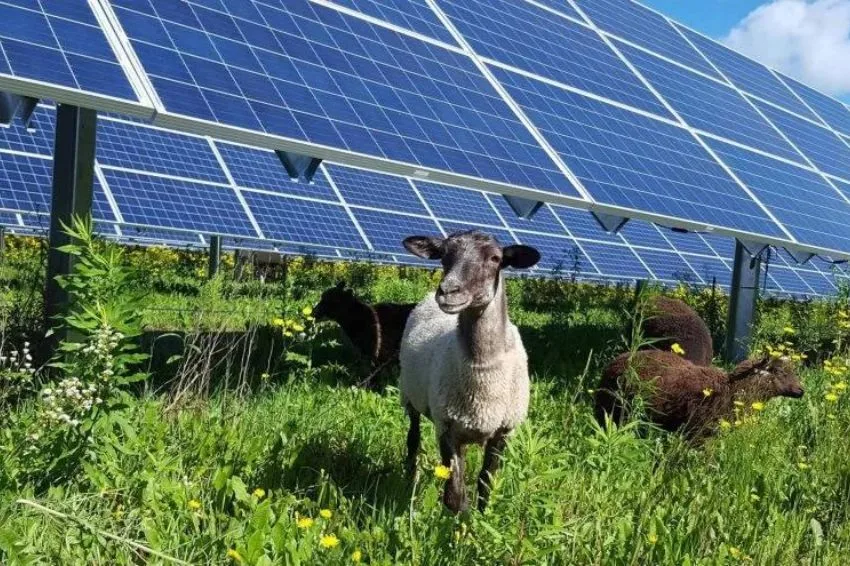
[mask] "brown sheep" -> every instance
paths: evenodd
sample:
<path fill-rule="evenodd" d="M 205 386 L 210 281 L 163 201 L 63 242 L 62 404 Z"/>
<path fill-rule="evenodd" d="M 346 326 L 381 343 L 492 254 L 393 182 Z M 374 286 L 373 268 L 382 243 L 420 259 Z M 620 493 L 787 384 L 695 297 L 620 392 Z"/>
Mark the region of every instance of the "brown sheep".
<path fill-rule="evenodd" d="M 689 306 L 680 300 L 664 296 L 658 296 L 649 300 L 642 326 L 642 334 L 644 339 L 653 339 L 652 343 L 645 345 L 643 349 L 656 349 L 669 351 L 674 343 L 678 343 L 684 350 L 684 358 L 699 366 L 710 366 L 713 358 L 713 341 L 708 327 L 701 317 Z"/>
<path fill-rule="evenodd" d="M 603 427 L 607 413 L 615 423 L 622 422 L 629 404 L 639 390 L 643 390 L 649 419 L 660 427 L 668 431 L 682 431 L 690 438 L 694 439 L 710 435 L 716 422 L 722 418 L 733 419 L 735 401 L 743 401 L 747 406 L 756 401 L 766 401 L 777 396 L 799 398 L 805 393 L 788 359 L 767 357 L 757 360 L 746 360 L 727 373 L 717 368 L 699 366 L 670 352 L 650 350 L 622 354 L 612 361 L 604 371 L 596 397 L 595 411 L 597 419 Z M 631 366 L 641 383 L 624 384 Z"/>
<path fill-rule="evenodd" d="M 380 368 L 397 362 L 400 345 L 406 322 L 416 304 L 381 303 L 370 305 L 358 299 L 352 290 L 346 288 L 344 282 L 340 282 L 335 286 L 324 291 L 319 302 L 313 309 L 313 313 L 317 320 L 334 320 L 339 324 L 350 341 L 374 366 Z"/>

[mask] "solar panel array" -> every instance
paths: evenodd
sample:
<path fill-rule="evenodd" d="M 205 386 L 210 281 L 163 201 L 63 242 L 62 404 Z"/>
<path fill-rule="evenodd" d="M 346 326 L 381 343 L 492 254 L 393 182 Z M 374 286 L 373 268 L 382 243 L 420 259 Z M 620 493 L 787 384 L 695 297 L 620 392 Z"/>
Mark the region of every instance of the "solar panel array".
<path fill-rule="evenodd" d="M 670 231 L 635 219 L 619 234 L 606 233 L 586 210 L 546 204 L 530 219 L 518 218 L 502 195 L 328 163 L 323 165 L 312 183 L 290 180 L 273 151 L 168 130 L 111 116 L 102 116 L 98 124 L 94 217 L 98 231 L 112 238 L 144 245 L 162 243 L 172 246 L 207 246 L 211 235 L 223 236 L 225 247 L 327 257 L 421 264 L 401 247 L 402 238 L 415 233 L 436 234 L 474 228 L 495 234 L 504 243 L 518 242 L 536 246 L 543 252 L 543 262 L 531 272 L 538 276 L 614 281 L 654 279 L 670 284 L 681 282 L 729 287 L 734 244 L 730 238 Z M 22 175 L 9 181 L 0 199 L 0 225 L 42 232 L 49 226 L 51 149 L 55 113 L 51 106 L 39 106 L 28 130 L 19 124 L 0 130 L 0 164 L 35 163 L 43 173 Z M 834 277 L 826 264 L 789 265 L 778 257 L 768 279 L 768 287 L 779 294 L 816 295 L 835 293 Z"/>
<path fill-rule="evenodd" d="M 95 211 L 100 228 L 119 237 L 148 230 L 154 241 L 174 233 L 174 241 L 205 242 L 204 234 L 219 234 L 235 245 L 288 246 L 289 251 L 397 261 L 402 236 L 418 231 L 480 226 L 508 241 L 529 241 L 545 251 L 540 272 L 570 273 L 585 278 L 727 281 L 732 240 L 679 235 L 633 219 L 619 235 L 604 234 L 580 208 L 638 218 L 850 258 L 850 110 L 837 102 L 628 0 L 495 0 L 178 0 L 75 0 L 64 2 L 0 1 L 0 11 L 0 90 L 133 114 L 180 133 L 110 116 L 99 120 Z M 29 215 L 14 218 L 19 226 L 48 214 L 53 117 L 48 109 L 38 109 L 34 134 L 16 128 L 0 131 L 0 209 Z M 779 291 L 820 294 L 833 288 L 825 264 L 787 265 L 781 254 L 768 282 Z M 273 147 L 327 159 L 313 184 L 286 181 Z M 497 192 L 548 201 L 532 220 L 518 219 Z"/>

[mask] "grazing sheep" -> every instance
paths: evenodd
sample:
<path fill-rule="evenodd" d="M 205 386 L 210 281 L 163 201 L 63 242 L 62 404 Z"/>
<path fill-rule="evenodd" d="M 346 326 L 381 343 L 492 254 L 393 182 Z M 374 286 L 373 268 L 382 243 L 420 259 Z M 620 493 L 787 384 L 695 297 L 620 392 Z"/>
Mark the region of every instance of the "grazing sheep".
<path fill-rule="evenodd" d="M 756 401 L 766 401 L 777 396 L 799 398 L 805 393 L 788 359 L 767 357 L 757 360 L 746 360 L 727 373 L 717 368 L 699 366 L 670 352 L 647 350 L 632 354 L 626 352 L 613 360 L 604 371 L 599 388 L 596 393 L 596 419 L 604 426 L 606 413 L 614 422 L 621 423 L 628 405 L 638 391 L 643 389 L 649 417 L 655 424 L 668 431 L 684 431 L 688 437 L 695 439 L 710 435 L 714 424 L 721 418 L 732 418 L 735 400 L 742 401 L 748 405 Z M 641 383 L 624 383 L 629 367 L 633 369 Z"/>
<path fill-rule="evenodd" d="M 344 282 L 340 282 L 335 286 L 324 291 L 318 304 L 313 308 L 313 313 L 317 320 L 333 320 L 339 324 L 350 341 L 374 366 L 381 367 L 397 360 L 400 345 L 406 322 L 411 312 L 416 305 L 412 303 L 408 304 L 381 303 L 370 305 L 358 299 L 351 289 L 346 289 Z"/>
<path fill-rule="evenodd" d="M 488 501 L 492 476 L 496 471 L 509 433 L 526 418 L 529 398 L 529 381 L 526 354 L 518 331 L 509 319 L 502 271 L 503 267 L 528 268 L 539 262 L 540 254 L 533 248 L 521 245 L 502 246 L 492 236 L 473 231 L 454 233 L 446 239 L 414 235 L 404 240 L 404 246 L 417 257 L 442 260 L 444 274 L 437 291 L 426 296 L 413 311 L 406 327 L 400 353 L 401 374 L 400 379 L 401 401 L 409 416 L 407 471 L 414 475 L 420 440 L 420 414 L 430 418 L 435 426 L 442 464 L 452 470 L 443 495 L 445 505 L 456 514 L 467 507 L 464 479 L 465 445 L 477 443 L 485 446 L 484 463 L 478 479 L 478 508 L 483 509 Z"/>
<path fill-rule="evenodd" d="M 701 317 L 689 306 L 681 300 L 663 296 L 658 296 L 649 300 L 646 313 L 647 318 L 643 319 L 642 332 L 643 338 L 656 340 L 645 347 L 669 351 L 674 343 L 678 343 L 684 350 L 684 358 L 699 366 L 710 366 L 713 358 L 713 341 L 708 327 Z"/>

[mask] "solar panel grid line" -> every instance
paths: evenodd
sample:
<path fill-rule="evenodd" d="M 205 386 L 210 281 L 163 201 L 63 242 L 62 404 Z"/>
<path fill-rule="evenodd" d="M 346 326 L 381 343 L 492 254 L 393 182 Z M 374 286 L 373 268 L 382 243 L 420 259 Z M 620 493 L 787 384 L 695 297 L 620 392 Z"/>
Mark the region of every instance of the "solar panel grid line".
<path fill-rule="evenodd" d="M 543 3 L 533 0 L 525 0 L 525 2 L 559 17 L 561 17 L 575 23 L 585 26 L 587 26 L 586 22 L 571 15 Z"/>
<path fill-rule="evenodd" d="M 793 236 L 777 219 L 772 213 L 726 165 L 718 157 L 696 132 L 641 73 L 622 53 L 612 41 L 604 35 L 601 31 L 586 15 L 573 0 L 568 0 L 571 5 L 591 23 L 591 25 L 616 54 L 641 81 L 662 103 L 667 109 L 692 136 L 703 149 L 710 154 L 713 158 L 759 207 L 785 234 L 793 242 L 797 242 Z"/>
<path fill-rule="evenodd" d="M 590 195 L 576 175 L 571 171 L 548 141 L 494 75 L 440 7 L 436 4 L 436 0 L 425 0 L 479 70 L 537 142 L 558 168 L 569 180 L 575 189 L 585 201 L 593 204 L 594 200 Z"/>
<path fill-rule="evenodd" d="M 566 235 L 568 235 L 574 242 L 584 256 L 586 256 L 595 270 L 599 273 L 603 273 L 603 272 L 584 248 L 563 220 L 552 208 L 548 203 L 544 203 L 544 206 L 550 211 L 557 222 L 563 229 Z"/>
<path fill-rule="evenodd" d="M 207 136 L 207 141 L 210 149 L 229 182 L 232 186 L 233 190 L 242 206 L 246 215 L 257 234 L 261 239 L 265 237 L 261 228 L 234 179 L 227 165 L 219 151 L 213 139 Z"/>
<path fill-rule="evenodd" d="M 336 183 L 325 164 L 320 164 L 318 173 L 324 175 L 333 191 L 349 217 L 360 236 L 363 240 L 368 250 L 374 250 L 374 247 L 371 242 L 366 233 L 353 213 L 349 204 L 343 196 Z"/>
<path fill-rule="evenodd" d="M 368 22 L 414 38 L 434 45 L 443 48 L 452 50 L 462 55 L 463 51 L 457 44 L 452 44 L 405 27 L 371 15 L 358 11 L 328 0 L 310 0 L 311 2 L 324 7 L 336 10 L 347 15 L 361 19 Z"/>
<path fill-rule="evenodd" d="M 656 226 L 656 228 L 659 232 L 664 240 L 668 241 L 667 242 L 674 251 L 684 262 L 696 275 L 699 279 L 702 284 L 706 283 L 704 282 L 701 275 L 694 270 L 690 263 L 686 260 L 685 256 L 673 242 L 668 237 L 663 230 Z"/>
<path fill-rule="evenodd" d="M 124 71 L 134 91 L 142 103 L 151 107 L 154 112 L 162 107 L 158 95 L 142 69 L 141 65 L 132 50 L 127 49 L 129 42 L 118 24 L 118 20 L 107 0 L 88 0 L 93 13 L 111 46 L 119 63 L 125 70 L 129 69 L 129 72 Z"/>
<path fill-rule="evenodd" d="M 122 214 L 113 195 L 108 183 L 96 159 L 94 170 L 94 173 L 106 197 L 113 214 L 118 223 L 122 223 L 124 222 Z"/>
<path fill-rule="evenodd" d="M 427 201 L 424 197 L 413 179 L 408 177 L 406 179 L 411 188 L 415 193 L 417 198 L 440 231 L 441 235 L 444 237 L 448 236 L 442 224 L 435 214 Z"/>

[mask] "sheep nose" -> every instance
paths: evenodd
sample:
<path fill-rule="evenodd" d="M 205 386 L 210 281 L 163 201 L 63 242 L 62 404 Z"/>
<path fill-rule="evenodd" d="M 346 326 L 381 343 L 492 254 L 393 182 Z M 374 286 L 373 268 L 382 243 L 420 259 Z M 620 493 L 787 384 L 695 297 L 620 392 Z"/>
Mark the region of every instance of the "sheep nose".
<path fill-rule="evenodd" d="M 456 281 L 452 280 L 444 280 L 440 283 L 439 288 L 440 292 L 444 295 L 450 295 L 459 292 L 461 288 L 460 284 Z"/>

